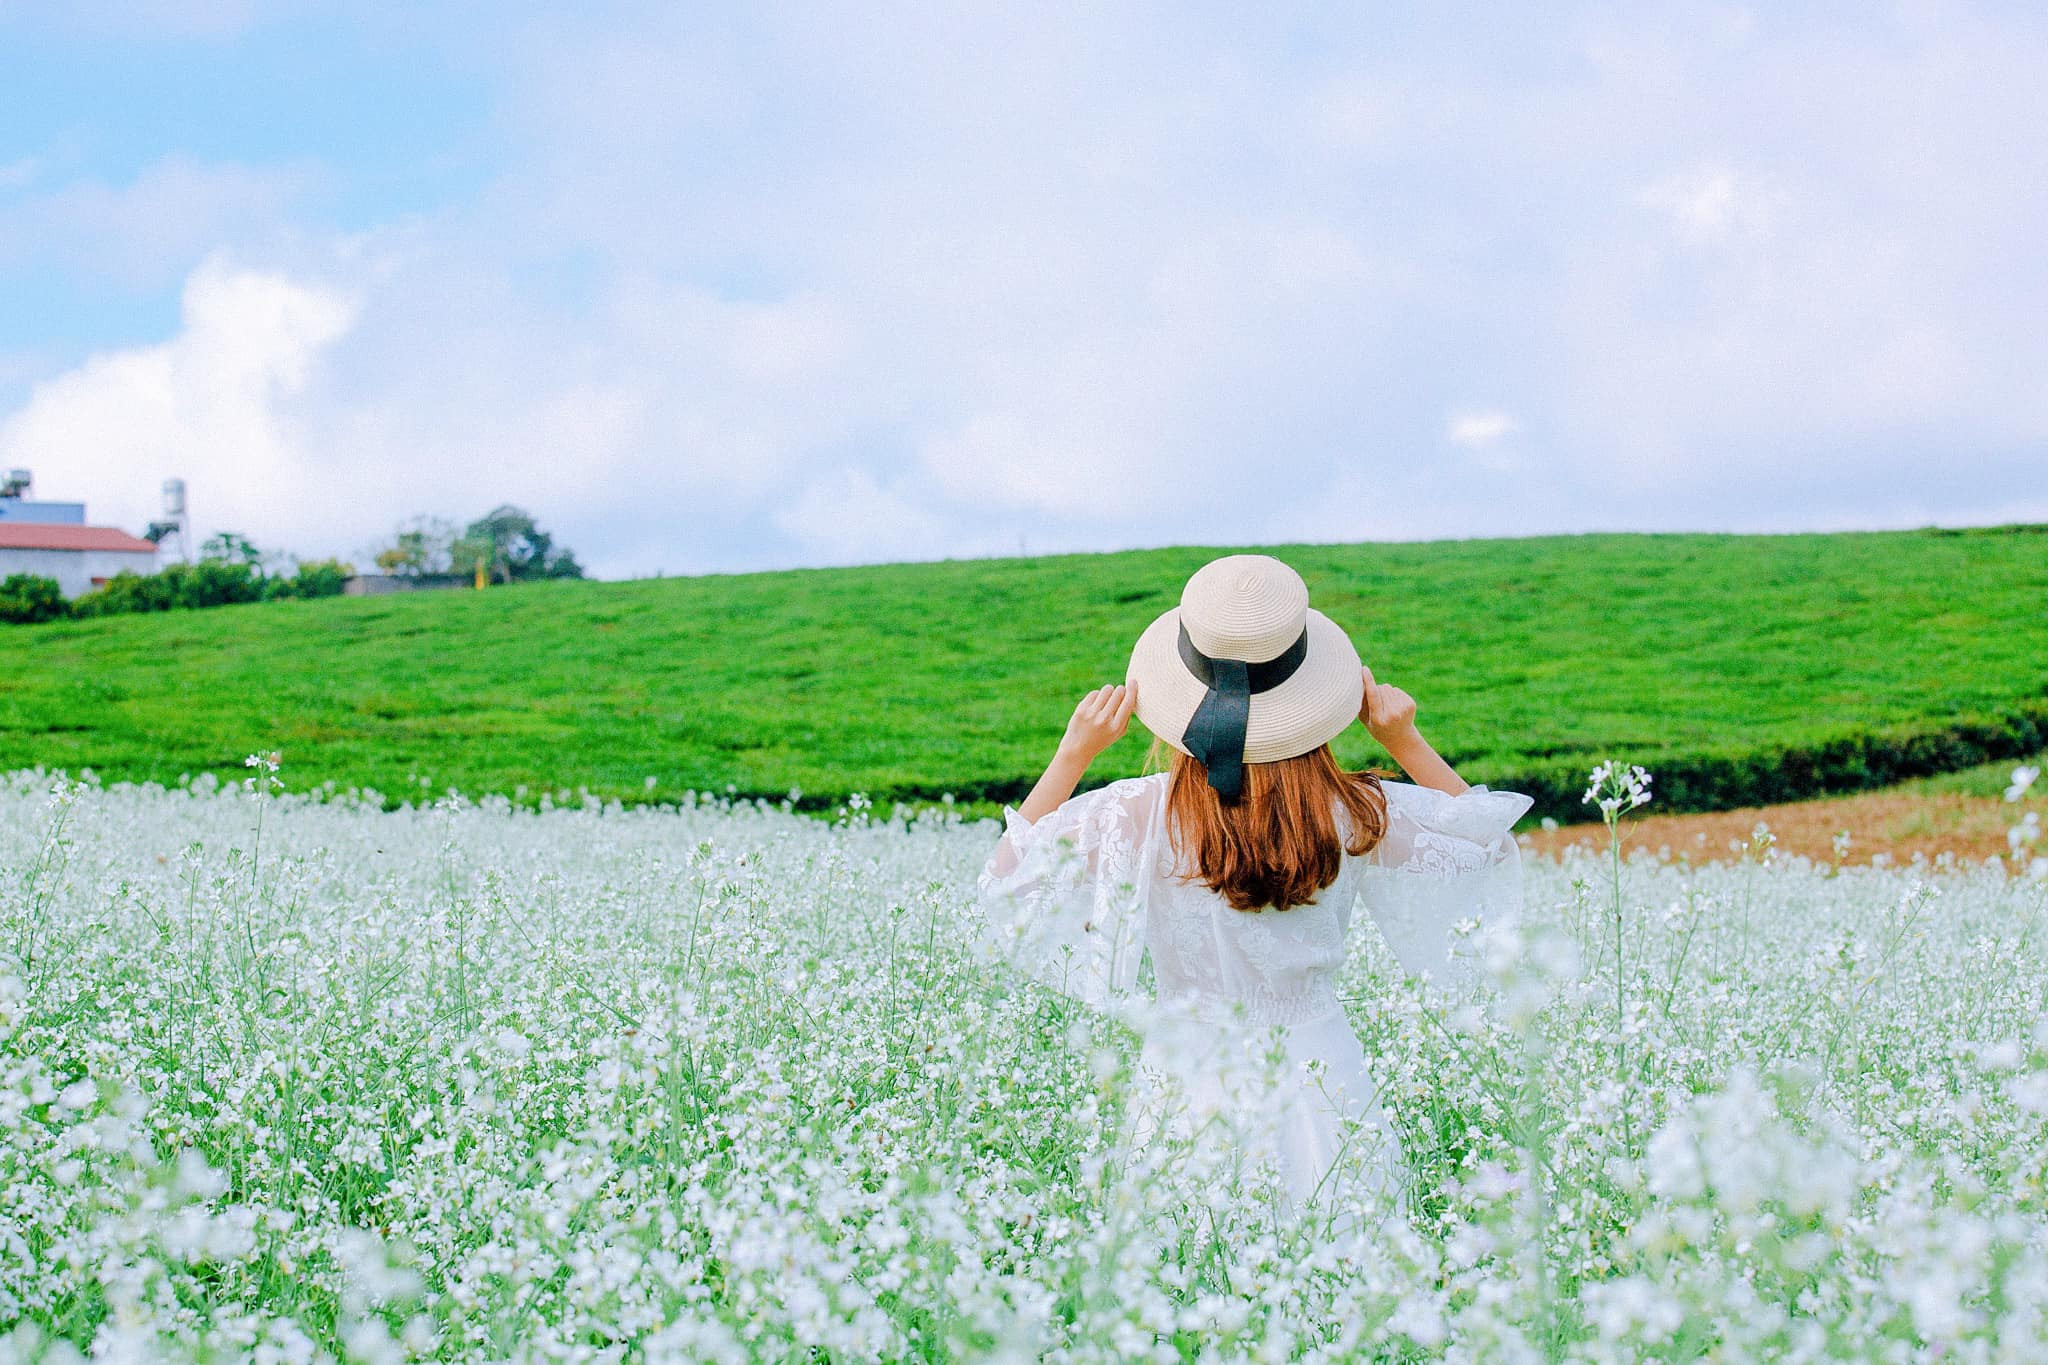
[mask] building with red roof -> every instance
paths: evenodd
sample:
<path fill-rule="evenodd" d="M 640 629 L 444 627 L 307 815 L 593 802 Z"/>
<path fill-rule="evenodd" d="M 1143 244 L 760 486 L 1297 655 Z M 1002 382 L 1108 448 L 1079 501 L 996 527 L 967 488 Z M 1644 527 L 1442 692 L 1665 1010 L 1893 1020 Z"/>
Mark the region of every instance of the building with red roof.
<path fill-rule="evenodd" d="M 79 596 L 124 570 L 142 574 L 154 573 L 157 567 L 157 545 L 114 528 L 8 519 L 0 519 L 0 579 L 22 572 L 55 579 L 67 598 Z"/>

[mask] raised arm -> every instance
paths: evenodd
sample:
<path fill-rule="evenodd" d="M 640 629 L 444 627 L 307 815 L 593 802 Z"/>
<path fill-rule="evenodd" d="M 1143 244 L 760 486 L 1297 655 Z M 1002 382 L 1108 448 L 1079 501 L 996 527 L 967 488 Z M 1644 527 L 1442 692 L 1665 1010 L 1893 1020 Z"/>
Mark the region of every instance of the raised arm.
<path fill-rule="evenodd" d="M 1364 670 L 1365 701 L 1360 720 L 1410 777 L 1412 784 L 1384 782 L 1388 819 L 1384 835 L 1361 879 L 1360 898 L 1406 973 L 1428 976 L 1442 985 L 1468 989 L 1480 980 L 1488 937 L 1516 926 L 1522 914 L 1522 875 L 1512 826 L 1532 805 L 1529 796 L 1468 785 L 1415 728 L 1416 702 L 1403 689 L 1376 682 L 1369 668 Z"/>
<path fill-rule="evenodd" d="M 1043 983 L 1100 1007 L 1135 990 L 1142 951 L 1141 922 L 1151 864 L 1149 838 L 1163 802 L 1165 774 L 1122 779 L 1076 797 L 1072 789 L 1093 758 L 1125 732 L 1134 699 L 1126 687 L 1102 688 L 1082 699 L 1052 762 L 1020 810 L 1004 809 L 1004 832 L 977 882 L 985 949 Z"/>
<path fill-rule="evenodd" d="M 1124 736 L 1136 703 L 1136 684 L 1105 686 L 1085 695 L 1077 705 L 1048 766 L 1016 812 L 1025 822 L 1035 824 L 1067 802 L 1094 759 Z M 989 870 L 996 876 L 1006 876 L 1017 867 L 1017 854 L 1006 831 L 996 848 Z"/>
<path fill-rule="evenodd" d="M 1396 686 L 1377 683 L 1369 667 L 1363 667 L 1364 701 L 1359 717 L 1371 734 L 1390 754 L 1415 785 L 1455 795 L 1468 791 L 1468 785 L 1418 731 L 1415 721 L 1417 706 L 1412 696 Z"/>

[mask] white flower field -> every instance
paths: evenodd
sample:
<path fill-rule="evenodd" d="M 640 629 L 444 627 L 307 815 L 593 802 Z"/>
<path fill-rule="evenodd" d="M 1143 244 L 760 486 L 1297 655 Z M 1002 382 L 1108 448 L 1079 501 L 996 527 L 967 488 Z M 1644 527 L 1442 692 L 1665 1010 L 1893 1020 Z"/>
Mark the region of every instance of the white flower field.
<path fill-rule="evenodd" d="M 1347 997 L 1416 1181 L 1412 1205 L 1340 1222 L 1277 1207 L 1256 1174 L 1232 1180 L 1197 1152 L 1119 1140 L 1133 1034 L 977 955 L 974 881 L 998 828 L 937 813 L 884 821 L 858 805 L 831 821 L 715 801 L 629 811 L 565 797 L 524 812 L 499 799 L 384 812 L 371 800 L 282 796 L 252 785 L 100 788 L 27 772 L 0 779 L 0 1360 L 889 1359 L 2044 1360 L 2048 1350 L 2048 884 L 1991 867 L 1835 867 L 1769 857 L 1689 868 L 1644 854 L 1611 862 L 1527 860 L 1528 923 L 1479 1004 L 1399 980 L 1368 919 L 1358 920 Z"/>

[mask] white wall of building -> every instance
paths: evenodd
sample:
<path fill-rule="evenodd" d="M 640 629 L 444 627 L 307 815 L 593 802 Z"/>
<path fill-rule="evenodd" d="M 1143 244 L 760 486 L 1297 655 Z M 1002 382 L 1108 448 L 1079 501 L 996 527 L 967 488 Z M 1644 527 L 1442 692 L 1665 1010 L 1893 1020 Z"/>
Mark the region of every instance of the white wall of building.
<path fill-rule="evenodd" d="M 0 548 L 0 579 L 16 573 L 33 574 L 55 579 L 67 598 L 74 598 L 92 589 L 94 578 L 110 578 L 124 569 L 145 575 L 156 572 L 157 554 L 131 551 Z"/>

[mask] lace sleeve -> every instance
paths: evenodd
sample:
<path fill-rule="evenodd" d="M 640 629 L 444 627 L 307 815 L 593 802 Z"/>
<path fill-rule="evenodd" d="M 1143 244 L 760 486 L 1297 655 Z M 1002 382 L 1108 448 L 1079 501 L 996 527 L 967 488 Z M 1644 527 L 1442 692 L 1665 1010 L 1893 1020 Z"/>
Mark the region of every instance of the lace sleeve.
<path fill-rule="evenodd" d="M 1387 833 L 1362 870 L 1359 902 L 1368 911 L 1404 971 L 1450 987 L 1468 987 L 1479 979 L 1489 937 L 1518 925 L 1524 904 L 1519 851 L 1511 827 L 1534 803 L 1529 796 L 1476 786 L 1457 796 L 1397 781 L 1384 781 L 1388 818 Z"/>
<path fill-rule="evenodd" d="M 1073 798 L 1032 824 L 1008 806 L 1004 807 L 1005 834 L 977 880 L 984 935 L 982 949 L 1037 980 L 1100 1008 L 1135 988 L 1142 949 L 1142 910 L 1151 877 L 1150 840 L 1164 776 L 1122 779 Z"/>

